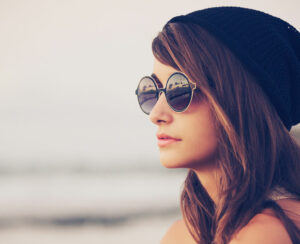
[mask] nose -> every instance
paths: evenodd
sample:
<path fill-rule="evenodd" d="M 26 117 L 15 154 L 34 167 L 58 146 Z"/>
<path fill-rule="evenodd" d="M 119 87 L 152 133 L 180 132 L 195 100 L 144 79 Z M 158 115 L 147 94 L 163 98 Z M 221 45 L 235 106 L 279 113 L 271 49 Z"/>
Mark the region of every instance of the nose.
<path fill-rule="evenodd" d="M 161 92 L 161 93 L 157 102 L 151 111 L 149 115 L 150 120 L 155 124 L 157 125 L 170 123 L 173 119 L 172 113 L 173 111 L 169 106 L 166 100 L 166 98 L 164 92 Z"/>

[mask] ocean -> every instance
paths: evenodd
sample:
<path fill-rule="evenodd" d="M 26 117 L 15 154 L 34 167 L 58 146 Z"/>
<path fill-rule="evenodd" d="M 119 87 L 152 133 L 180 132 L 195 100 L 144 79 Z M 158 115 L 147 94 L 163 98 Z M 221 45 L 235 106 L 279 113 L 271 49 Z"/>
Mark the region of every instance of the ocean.
<path fill-rule="evenodd" d="M 187 170 L 166 170 L 156 162 L 156 166 L 140 167 L 127 165 L 127 167 L 100 168 L 87 164 L 83 166 L 42 168 L 28 167 L 19 170 L 2 167 L 0 174 L 0 242 L 12 244 L 21 243 L 139 243 L 146 243 L 139 234 L 143 232 L 149 243 L 158 243 L 162 236 L 170 225 L 177 219 L 181 218 L 179 207 L 180 192 Z"/>

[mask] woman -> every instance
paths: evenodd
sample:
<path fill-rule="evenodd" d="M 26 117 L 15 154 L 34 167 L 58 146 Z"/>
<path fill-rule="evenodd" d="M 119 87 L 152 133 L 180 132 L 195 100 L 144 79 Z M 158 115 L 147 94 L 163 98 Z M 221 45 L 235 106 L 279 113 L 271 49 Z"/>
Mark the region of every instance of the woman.
<path fill-rule="evenodd" d="M 153 74 L 142 78 L 136 91 L 141 108 L 158 128 L 157 136 L 161 163 L 168 168 L 189 168 L 181 196 L 181 208 L 183 219 L 174 223 L 163 238 L 161 244 L 173 243 L 230 244 L 283 244 L 300 244 L 300 147 L 289 133 L 292 126 L 300 122 L 300 35 L 298 31 L 283 20 L 255 10 L 236 7 L 218 7 L 197 11 L 184 16 L 178 16 L 171 19 L 153 41 L 154 67 Z"/>

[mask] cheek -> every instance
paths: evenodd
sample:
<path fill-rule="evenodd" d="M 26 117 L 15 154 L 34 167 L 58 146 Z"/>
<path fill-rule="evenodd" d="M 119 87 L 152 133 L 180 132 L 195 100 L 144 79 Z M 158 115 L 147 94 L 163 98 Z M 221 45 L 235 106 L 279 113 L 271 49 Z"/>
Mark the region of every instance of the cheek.
<path fill-rule="evenodd" d="M 217 138 L 215 134 L 215 131 L 208 128 L 206 129 L 197 131 L 194 135 L 190 137 L 190 141 L 187 137 L 187 142 L 185 146 L 187 146 L 191 149 L 189 151 L 188 161 L 196 167 L 198 166 L 202 166 L 213 163 L 212 161 L 215 156 L 216 151 L 217 147 Z"/>
<path fill-rule="evenodd" d="M 212 122 L 206 117 L 199 117 L 192 120 L 188 120 L 186 124 L 182 122 L 180 125 L 186 125 L 178 128 L 178 133 L 180 130 L 180 135 L 183 140 L 172 148 L 169 148 L 160 150 L 160 158 L 162 163 L 165 167 L 172 168 L 198 168 L 209 164 L 211 165 L 216 153 L 217 145 L 217 138 L 215 129 Z"/>
<path fill-rule="evenodd" d="M 185 139 L 186 143 L 183 144 L 183 145 L 187 151 L 187 147 L 189 152 L 187 158 L 191 163 L 195 164 L 202 164 L 209 163 L 210 159 L 213 157 L 217 147 L 217 138 L 215 129 L 213 123 L 208 119 L 209 117 L 205 119 L 202 117 L 194 120 L 198 122 L 192 124 L 186 132 L 187 137 L 186 135 Z"/>

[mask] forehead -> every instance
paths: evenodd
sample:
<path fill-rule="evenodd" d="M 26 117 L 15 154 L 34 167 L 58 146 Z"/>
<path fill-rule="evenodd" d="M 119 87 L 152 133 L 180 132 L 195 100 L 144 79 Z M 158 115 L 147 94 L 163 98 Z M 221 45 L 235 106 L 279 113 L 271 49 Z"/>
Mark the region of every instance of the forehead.
<path fill-rule="evenodd" d="M 165 85 L 168 79 L 174 72 L 178 72 L 180 70 L 177 70 L 170 66 L 163 64 L 156 59 L 154 59 L 153 72 L 153 73 L 159 80 L 163 85 Z"/>

